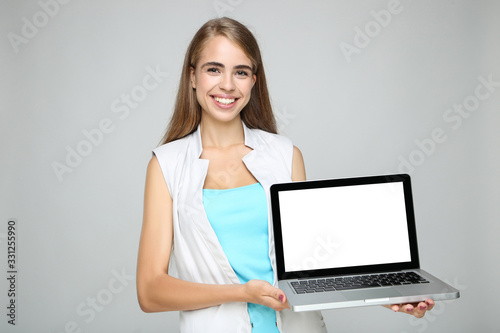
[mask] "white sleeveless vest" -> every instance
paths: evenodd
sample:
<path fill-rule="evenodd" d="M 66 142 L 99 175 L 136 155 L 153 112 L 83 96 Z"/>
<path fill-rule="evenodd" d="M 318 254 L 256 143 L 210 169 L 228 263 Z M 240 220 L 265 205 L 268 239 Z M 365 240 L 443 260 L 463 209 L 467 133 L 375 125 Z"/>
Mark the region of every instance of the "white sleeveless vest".
<path fill-rule="evenodd" d="M 172 259 L 177 271 L 176 277 L 187 281 L 211 284 L 240 284 L 239 280 L 232 268 L 205 214 L 202 198 L 202 192 L 209 161 L 201 159 L 202 147 L 200 127 L 197 131 L 183 138 L 158 147 L 153 151 L 158 160 L 171 196 L 173 200 L 173 224 L 174 234 Z M 260 130 L 250 129 L 244 126 L 245 145 L 254 149 L 243 158 L 244 164 L 265 189 L 269 206 L 269 187 L 274 183 L 291 181 L 293 146 L 289 139 Z M 240 302 L 233 302 L 198 310 L 180 311 L 180 328 L 182 333 L 217 332 L 232 332 L 251 333 L 251 326 L 246 303 Z M 277 313 L 277 324 L 281 333 L 327 332 L 320 312 L 307 312 L 295 313 L 287 309 Z M 276 280 L 276 266 L 271 213 L 269 208 L 269 255 Z M 231 174 L 229 168 L 226 175 Z"/>

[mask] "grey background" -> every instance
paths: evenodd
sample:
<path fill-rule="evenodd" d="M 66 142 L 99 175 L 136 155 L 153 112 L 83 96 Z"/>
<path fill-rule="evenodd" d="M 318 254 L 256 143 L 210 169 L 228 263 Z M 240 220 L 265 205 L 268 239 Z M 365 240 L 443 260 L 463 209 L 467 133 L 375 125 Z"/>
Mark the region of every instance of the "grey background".
<path fill-rule="evenodd" d="M 480 77 L 500 82 L 499 3 L 495 1 L 431 0 L 400 0 L 399 13 L 391 15 L 391 22 L 373 33 L 367 46 L 347 59 L 341 50 L 341 42 L 354 45 L 355 29 L 376 28 L 372 11 L 386 10 L 390 1 L 271 1 L 258 0 L 182 1 L 70 1 L 48 15 L 37 1 L 3 0 L 0 5 L 1 108 L 0 119 L 0 269 L 6 275 L 6 229 L 8 218 L 17 218 L 18 244 L 17 326 L 7 325 L 7 279 L 0 278 L 1 332 L 177 332 L 177 313 L 143 314 L 137 305 L 134 281 L 146 166 L 164 131 L 172 109 L 185 49 L 196 30 L 207 20 L 223 13 L 248 24 L 260 42 L 273 102 L 282 133 L 290 137 L 304 154 L 309 179 L 344 177 L 410 171 L 413 178 L 417 222 L 422 266 L 462 290 L 461 300 L 441 303 L 421 321 L 377 307 L 327 311 L 323 312 L 330 332 L 498 332 L 498 282 L 500 171 L 499 143 L 500 139 L 500 86 L 496 87 L 455 130 L 443 117 L 453 105 L 472 101 Z M 52 163 L 66 164 L 67 147 L 74 149 L 86 139 L 82 131 L 95 129 L 103 119 L 109 119 L 111 128 L 74 169 L 58 179 Z M 123 120 L 111 105 L 124 94 L 139 93 L 148 67 L 167 74 Z M 38 31 L 15 48 L 11 40 L 14 33 L 21 37 L 26 21 L 39 23 Z M 446 138 L 425 153 L 416 142 L 428 141 L 436 129 Z M 414 160 L 411 170 L 402 166 L 402 160 Z"/>

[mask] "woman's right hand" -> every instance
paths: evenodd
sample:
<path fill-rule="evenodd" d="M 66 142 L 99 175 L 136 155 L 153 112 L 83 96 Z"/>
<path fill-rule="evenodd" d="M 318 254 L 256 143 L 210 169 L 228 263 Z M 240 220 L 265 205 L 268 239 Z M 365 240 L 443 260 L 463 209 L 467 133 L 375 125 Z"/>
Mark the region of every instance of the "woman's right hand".
<path fill-rule="evenodd" d="M 264 305 L 273 309 L 277 311 L 280 311 L 289 307 L 285 293 L 281 290 L 272 286 L 271 284 L 266 281 L 262 280 L 251 280 L 243 285 L 245 293 L 247 296 L 248 302 L 253 303 Z"/>

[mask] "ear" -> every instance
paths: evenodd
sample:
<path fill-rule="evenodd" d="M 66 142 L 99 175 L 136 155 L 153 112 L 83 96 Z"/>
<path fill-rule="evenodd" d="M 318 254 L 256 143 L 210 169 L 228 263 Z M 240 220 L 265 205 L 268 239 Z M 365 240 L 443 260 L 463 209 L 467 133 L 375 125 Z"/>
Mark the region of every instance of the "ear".
<path fill-rule="evenodd" d="M 191 85 L 193 89 L 196 89 L 196 84 L 195 69 L 192 67 L 190 67 L 190 73 Z"/>
<path fill-rule="evenodd" d="M 252 77 L 252 89 L 256 81 L 256 76 L 255 73 Z"/>

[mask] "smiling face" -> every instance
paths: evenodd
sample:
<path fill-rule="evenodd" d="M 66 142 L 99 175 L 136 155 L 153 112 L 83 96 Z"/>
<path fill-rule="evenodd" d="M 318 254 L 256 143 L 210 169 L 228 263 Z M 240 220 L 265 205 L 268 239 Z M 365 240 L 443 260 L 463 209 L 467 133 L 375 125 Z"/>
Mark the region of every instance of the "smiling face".
<path fill-rule="evenodd" d="M 202 119 L 208 117 L 219 122 L 228 122 L 239 120 L 239 114 L 246 105 L 250 99 L 252 88 L 256 80 L 256 76 L 252 73 L 252 62 L 237 45 L 225 37 L 221 36 L 216 36 L 209 41 L 200 56 L 195 68 L 191 68 L 191 78 L 192 86 L 196 91 L 196 97 L 202 109 Z"/>

